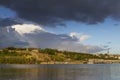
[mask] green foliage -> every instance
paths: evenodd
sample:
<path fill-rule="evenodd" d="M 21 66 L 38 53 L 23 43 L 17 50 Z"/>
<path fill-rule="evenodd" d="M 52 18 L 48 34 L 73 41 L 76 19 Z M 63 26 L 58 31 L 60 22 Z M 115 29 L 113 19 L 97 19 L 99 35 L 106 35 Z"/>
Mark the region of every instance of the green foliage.
<path fill-rule="evenodd" d="M 10 50 L 16 50 L 16 48 L 14 47 L 8 47 L 5 49 Z"/>
<path fill-rule="evenodd" d="M 0 57 L 0 64 L 33 64 L 37 61 L 36 60 L 35 58 L 31 58 L 30 60 L 30 58 L 28 59 L 24 57 Z"/>
<path fill-rule="evenodd" d="M 94 55 L 85 53 L 72 52 L 70 52 L 64 51 L 63 53 L 66 57 L 71 59 L 74 60 L 85 60 L 90 58 L 94 58 Z"/>
<path fill-rule="evenodd" d="M 56 55 L 54 54 L 58 52 L 58 50 L 56 49 L 45 48 L 47 49 L 42 49 L 38 52 L 45 53 L 51 55 Z"/>

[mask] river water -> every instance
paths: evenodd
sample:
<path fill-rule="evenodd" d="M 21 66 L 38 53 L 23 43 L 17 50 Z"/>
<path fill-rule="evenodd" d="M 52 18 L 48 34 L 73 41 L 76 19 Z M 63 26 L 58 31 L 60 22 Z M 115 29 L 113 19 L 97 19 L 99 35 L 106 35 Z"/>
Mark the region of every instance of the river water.
<path fill-rule="evenodd" d="M 120 80 L 120 65 L 118 64 L 111 65 L 109 64 L 100 64 L 86 65 L 88 64 L 84 65 L 11 65 L 7 64 L 9 65 L 0 65 L 0 80 Z"/>

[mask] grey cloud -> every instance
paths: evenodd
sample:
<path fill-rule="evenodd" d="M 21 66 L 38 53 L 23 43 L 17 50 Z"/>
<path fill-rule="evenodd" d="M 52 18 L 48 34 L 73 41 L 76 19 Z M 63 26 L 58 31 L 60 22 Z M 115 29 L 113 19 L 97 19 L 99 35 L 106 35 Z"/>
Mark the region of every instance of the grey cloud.
<path fill-rule="evenodd" d="M 46 48 L 51 47 L 52 48 L 56 48 L 57 45 L 58 47 L 61 43 L 62 42 L 67 41 L 76 42 L 77 40 L 76 39 L 72 39 L 70 36 L 66 35 L 62 34 L 64 35 L 57 35 L 52 33 L 41 31 L 40 31 L 36 33 L 30 33 L 32 34 L 28 33 L 30 34 L 24 34 L 24 36 L 28 41 L 29 43 L 30 41 L 31 47 L 37 47 Z"/>
<path fill-rule="evenodd" d="M 98 52 L 103 50 L 102 48 L 95 46 L 85 45 L 81 43 L 78 42 L 80 41 L 76 38 L 73 38 L 68 35 L 62 34 L 57 34 L 59 35 L 52 33 L 41 30 L 35 30 L 35 32 L 20 34 L 16 31 L 15 30 L 14 28 L 8 27 L 0 27 L 0 48 L 3 48 L 11 46 L 20 47 L 29 47 L 44 48 L 53 48 L 61 50 L 75 51 L 78 52 L 87 52 L 91 53 Z"/>
<path fill-rule="evenodd" d="M 120 9 L 119 11 L 120 5 L 120 0 L 0 0 L 0 4 L 8 7 L 16 11 L 17 12 L 19 17 L 27 20 L 39 23 L 45 25 L 56 25 L 60 24 L 63 25 L 63 21 L 71 21 L 84 22 L 90 24 L 95 24 L 101 22 L 103 22 L 105 18 L 110 17 L 111 17 L 117 20 L 120 20 Z"/>
<path fill-rule="evenodd" d="M 40 31 L 36 33 L 27 34 L 29 33 L 25 34 L 24 35 L 24 39 L 25 37 L 29 44 L 29 47 L 33 47 L 48 48 L 53 48 L 61 50 L 66 50 L 70 51 L 83 52 L 93 53 L 98 52 L 103 50 L 103 49 L 97 46 L 85 45 L 81 43 L 79 43 L 79 40 L 75 38 L 69 37 L 71 36 L 66 35 L 62 34 L 64 35 L 57 35 L 52 33 L 41 31 Z"/>
<path fill-rule="evenodd" d="M 12 46 L 19 47 L 23 47 L 28 46 L 28 43 L 24 41 L 21 41 L 19 38 L 20 36 L 13 28 L 9 27 L 0 27 L 0 48 L 4 48 Z"/>
<path fill-rule="evenodd" d="M 71 41 L 64 41 L 66 42 L 62 42 L 59 46 L 57 46 L 58 49 L 63 50 L 71 51 L 78 52 L 93 53 L 95 53 L 105 50 L 102 48 L 97 46 L 87 45 L 84 44 Z"/>

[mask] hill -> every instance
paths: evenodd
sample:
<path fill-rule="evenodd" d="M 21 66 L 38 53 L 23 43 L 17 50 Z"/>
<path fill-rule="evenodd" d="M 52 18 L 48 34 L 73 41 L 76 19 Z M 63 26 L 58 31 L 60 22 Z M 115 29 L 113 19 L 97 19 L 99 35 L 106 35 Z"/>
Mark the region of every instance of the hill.
<path fill-rule="evenodd" d="M 52 49 L 48 48 L 44 49 L 36 48 L 21 48 L 10 47 L 0 50 L 0 64 L 69 64 L 67 63 L 74 64 L 81 64 L 88 63 L 91 59 L 92 61 L 96 59 L 99 60 L 103 59 L 104 60 L 118 60 L 118 57 L 112 57 L 106 54 L 100 54 L 98 55 L 85 53 L 79 52 L 74 52 L 64 51 L 60 51 L 56 49 Z"/>

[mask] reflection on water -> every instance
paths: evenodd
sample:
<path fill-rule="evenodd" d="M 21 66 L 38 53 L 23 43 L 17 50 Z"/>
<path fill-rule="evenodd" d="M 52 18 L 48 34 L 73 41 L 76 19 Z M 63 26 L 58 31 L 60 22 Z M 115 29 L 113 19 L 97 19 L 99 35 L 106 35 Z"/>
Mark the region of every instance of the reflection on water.
<path fill-rule="evenodd" d="M 120 80 L 120 76 L 119 78 L 120 72 L 120 65 L 0 65 L 0 80 Z"/>

